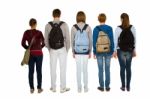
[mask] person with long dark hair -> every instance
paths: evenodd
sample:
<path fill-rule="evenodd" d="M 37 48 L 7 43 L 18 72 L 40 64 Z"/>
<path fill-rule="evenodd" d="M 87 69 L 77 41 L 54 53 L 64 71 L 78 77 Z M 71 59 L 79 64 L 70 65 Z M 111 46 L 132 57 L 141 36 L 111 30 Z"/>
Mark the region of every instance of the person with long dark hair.
<path fill-rule="evenodd" d="M 121 82 L 122 84 L 120 89 L 123 91 L 125 91 L 125 89 L 128 91 L 130 91 L 130 87 L 131 75 L 131 66 L 132 58 L 136 56 L 136 50 L 135 52 L 136 45 L 135 47 L 136 43 L 136 34 L 135 27 L 132 25 L 130 23 L 129 17 L 127 13 L 122 13 L 120 17 L 121 19 L 121 25 L 116 28 L 115 33 L 115 52 L 114 57 L 117 57 L 118 55 L 118 58 L 120 66 L 120 72 Z"/>

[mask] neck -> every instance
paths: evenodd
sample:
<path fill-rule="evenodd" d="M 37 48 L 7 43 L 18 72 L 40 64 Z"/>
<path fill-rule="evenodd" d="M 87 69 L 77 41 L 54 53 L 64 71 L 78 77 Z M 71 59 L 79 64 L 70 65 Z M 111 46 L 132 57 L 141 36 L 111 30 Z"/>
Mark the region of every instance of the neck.
<path fill-rule="evenodd" d="M 36 27 L 31 27 L 31 30 L 36 29 Z"/>
<path fill-rule="evenodd" d="M 104 21 L 103 23 L 100 23 L 100 25 L 105 25 Z"/>
<path fill-rule="evenodd" d="M 55 17 L 54 20 L 55 21 L 59 21 L 61 19 L 59 17 Z"/>

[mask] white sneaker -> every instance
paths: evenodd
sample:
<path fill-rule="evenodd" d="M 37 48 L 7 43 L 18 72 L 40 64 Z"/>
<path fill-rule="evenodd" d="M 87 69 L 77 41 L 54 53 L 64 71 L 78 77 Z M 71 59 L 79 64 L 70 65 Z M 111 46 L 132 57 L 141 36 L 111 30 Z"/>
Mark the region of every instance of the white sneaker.
<path fill-rule="evenodd" d="M 86 86 L 84 89 L 84 92 L 88 92 L 88 88 Z"/>
<path fill-rule="evenodd" d="M 49 89 L 53 92 L 56 92 L 56 89 L 55 88 L 51 88 Z"/>
<path fill-rule="evenodd" d="M 60 90 L 60 93 L 62 93 L 66 92 L 70 90 L 70 88 L 64 88 Z"/>
<path fill-rule="evenodd" d="M 78 88 L 78 93 L 81 93 L 82 89 L 83 88 Z"/>

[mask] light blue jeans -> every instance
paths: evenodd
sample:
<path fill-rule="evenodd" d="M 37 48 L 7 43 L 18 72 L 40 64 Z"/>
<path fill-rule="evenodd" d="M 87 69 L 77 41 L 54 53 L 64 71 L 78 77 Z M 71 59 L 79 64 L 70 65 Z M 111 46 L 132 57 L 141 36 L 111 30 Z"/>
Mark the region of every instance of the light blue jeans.
<path fill-rule="evenodd" d="M 99 73 L 98 71 L 99 81 L 100 87 L 104 88 L 104 78 L 103 73 L 105 70 L 105 87 L 107 88 L 111 87 L 109 86 L 110 84 L 110 64 L 111 56 L 109 55 L 110 56 L 106 55 L 97 55 L 97 59 L 98 67 Z"/>

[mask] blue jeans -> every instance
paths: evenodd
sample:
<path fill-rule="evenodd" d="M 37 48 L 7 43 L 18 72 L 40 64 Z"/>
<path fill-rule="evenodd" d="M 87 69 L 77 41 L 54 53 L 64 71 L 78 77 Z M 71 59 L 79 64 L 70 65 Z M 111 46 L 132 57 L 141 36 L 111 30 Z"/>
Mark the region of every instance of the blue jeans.
<path fill-rule="evenodd" d="M 34 80 L 33 82 L 34 76 L 34 69 L 36 63 L 37 80 L 37 84 L 38 82 L 37 87 L 39 89 L 41 89 L 42 79 L 42 67 L 43 55 L 39 56 L 34 56 L 30 55 L 29 64 L 29 75 L 28 73 L 29 81 L 30 89 L 34 89 Z"/>
<path fill-rule="evenodd" d="M 125 77 L 126 79 L 126 87 L 129 88 L 130 88 L 131 74 L 131 68 L 132 56 L 132 52 L 127 52 L 121 51 L 119 48 L 117 51 L 117 55 L 119 60 L 120 68 L 120 75 L 121 79 L 122 87 L 125 87 Z M 126 76 L 125 74 L 126 71 Z"/>
<path fill-rule="evenodd" d="M 99 81 L 100 87 L 104 88 L 104 83 L 103 70 L 105 70 L 105 87 L 108 88 L 109 88 L 110 82 L 110 64 L 111 56 L 109 55 L 110 56 L 106 55 L 102 55 L 104 56 L 97 55 L 97 60 L 99 72 L 98 74 L 99 78 Z M 104 67 L 105 65 L 105 69 L 103 69 Z"/>

